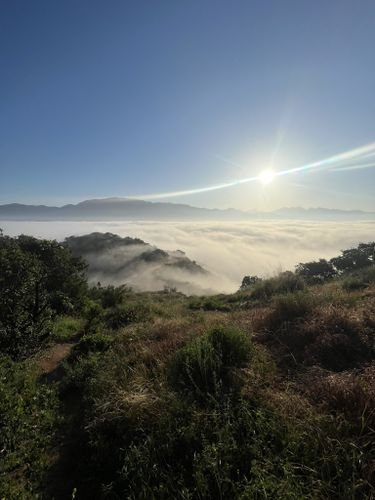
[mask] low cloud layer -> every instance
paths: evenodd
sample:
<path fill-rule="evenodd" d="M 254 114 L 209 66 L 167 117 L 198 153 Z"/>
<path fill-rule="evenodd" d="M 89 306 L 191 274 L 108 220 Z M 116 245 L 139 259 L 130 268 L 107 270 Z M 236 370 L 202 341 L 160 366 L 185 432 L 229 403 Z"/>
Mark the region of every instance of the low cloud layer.
<path fill-rule="evenodd" d="M 163 250 L 173 251 L 178 249 L 184 251 L 190 259 L 195 260 L 211 273 L 210 277 L 206 277 L 199 286 L 221 292 L 231 292 L 237 290 L 244 274 L 255 274 L 261 276 L 269 276 L 281 270 L 293 269 L 296 264 L 313 259 L 328 258 L 338 254 L 341 250 L 361 243 L 375 240 L 375 222 L 325 222 L 271 221 L 229 222 L 94 222 L 41 222 L 3 221 L 1 225 L 7 235 L 25 234 L 62 240 L 67 236 L 86 234 L 95 231 L 116 233 L 122 236 L 137 237 Z M 149 286 L 148 277 L 143 274 L 139 277 L 145 289 Z"/>

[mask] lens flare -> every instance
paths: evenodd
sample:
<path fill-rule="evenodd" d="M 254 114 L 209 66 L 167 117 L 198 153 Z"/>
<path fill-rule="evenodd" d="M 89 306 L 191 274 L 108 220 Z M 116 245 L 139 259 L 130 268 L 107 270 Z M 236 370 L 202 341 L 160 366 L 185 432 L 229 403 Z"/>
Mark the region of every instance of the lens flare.
<path fill-rule="evenodd" d="M 268 169 L 263 171 L 259 174 L 258 179 L 263 185 L 266 185 L 272 182 L 275 176 L 275 174 L 272 170 Z"/>
<path fill-rule="evenodd" d="M 362 162 L 364 158 L 375 156 L 375 142 L 369 144 L 311 163 L 285 170 L 274 172 L 270 176 L 269 171 L 263 172 L 257 176 L 253 176 L 215 185 L 192 189 L 170 192 L 157 193 L 134 196 L 126 196 L 130 199 L 160 199 L 176 197 L 196 194 L 218 190 L 252 182 L 259 181 L 265 184 L 269 183 L 276 177 L 312 170 L 329 170 L 334 171 L 344 170 L 345 167 L 352 167 L 354 161 Z M 367 164 L 359 164 L 354 169 L 367 168 Z"/>

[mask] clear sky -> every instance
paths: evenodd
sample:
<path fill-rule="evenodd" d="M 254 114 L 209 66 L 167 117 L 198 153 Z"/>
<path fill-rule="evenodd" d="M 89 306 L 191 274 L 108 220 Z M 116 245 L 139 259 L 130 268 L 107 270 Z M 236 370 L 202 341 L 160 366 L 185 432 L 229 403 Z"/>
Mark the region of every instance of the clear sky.
<path fill-rule="evenodd" d="M 0 5 L 0 203 L 16 202 L 61 204 L 93 197 L 140 195 L 186 190 L 225 183 L 256 175 L 270 167 L 276 172 L 304 165 L 375 141 L 375 2 L 371 0 L 225 0 L 158 1 L 94 0 L 3 0 Z M 233 207 L 245 209 L 270 209 L 286 206 L 357 208 L 375 210 L 375 167 L 335 171 L 322 169 L 301 171 L 278 177 L 265 186 L 256 182 L 214 191 L 164 199 L 200 206 Z"/>

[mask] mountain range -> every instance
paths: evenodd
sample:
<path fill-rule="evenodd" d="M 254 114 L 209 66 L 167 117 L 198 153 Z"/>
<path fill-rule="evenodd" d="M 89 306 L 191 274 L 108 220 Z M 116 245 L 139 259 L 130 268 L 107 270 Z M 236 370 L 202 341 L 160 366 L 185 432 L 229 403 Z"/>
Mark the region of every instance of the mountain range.
<path fill-rule="evenodd" d="M 161 202 L 154 202 L 125 198 L 103 198 L 86 200 L 76 204 L 70 204 L 59 207 L 42 205 L 29 205 L 16 203 L 0 205 L 0 220 L 144 220 L 240 220 L 263 219 L 288 219 L 311 220 L 375 220 L 375 212 L 369 212 L 358 210 L 346 210 L 318 208 L 287 207 L 268 212 L 244 211 L 233 209 L 216 209 L 200 208 L 184 204 Z"/>

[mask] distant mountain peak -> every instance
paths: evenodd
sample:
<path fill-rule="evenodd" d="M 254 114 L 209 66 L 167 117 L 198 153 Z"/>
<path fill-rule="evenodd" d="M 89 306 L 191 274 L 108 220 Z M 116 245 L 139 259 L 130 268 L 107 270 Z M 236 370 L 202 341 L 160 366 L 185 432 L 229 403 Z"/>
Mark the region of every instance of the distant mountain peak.
<path fill-rule="evenodd" d="M 143 200 L 117 197 L 84 200 L 76 204 L 70 204 L 59 207 L 40 205 L 27 205 L 15 203 L 0 206 L 0 220 L 245 220 L 282 219 L 321 220 L 351 220 L 356 219 L 375 220 L 375 212 L 368 212 L 360 210 L 344 210 L 332 208 L 324 208 L 284 207 L 270 212 L 252 211 L 244 211 L 233 209 L 215 209 L 201 208 L 179 203 L 159 202 L 154 202 Z"/>

